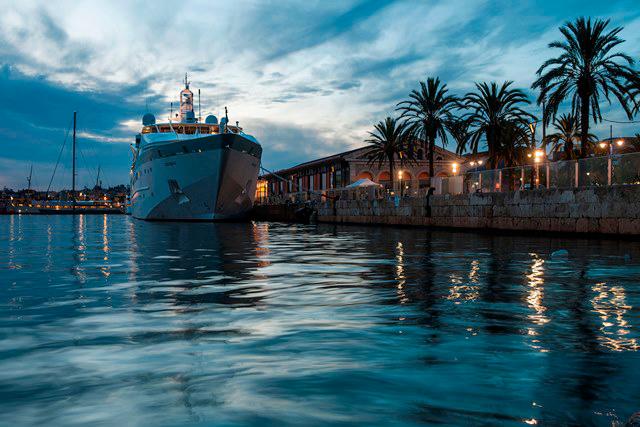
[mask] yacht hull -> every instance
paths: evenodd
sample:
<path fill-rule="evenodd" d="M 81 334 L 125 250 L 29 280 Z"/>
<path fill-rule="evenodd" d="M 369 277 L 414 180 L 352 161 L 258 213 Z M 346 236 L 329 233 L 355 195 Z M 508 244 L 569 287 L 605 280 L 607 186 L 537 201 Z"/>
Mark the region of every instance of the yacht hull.
<path fill-rule="evenodd" d="M 136 160 L 132 172 L 131 197 L 131 213 L 133 217 L 145 220 L 209 221 L 241 219 L 245 217 L 253 206 L 260 163 L 261 149 L 260 144 L 240 134 L 217 134 L 182 140 L 169 141 L 147 147 Z"/>

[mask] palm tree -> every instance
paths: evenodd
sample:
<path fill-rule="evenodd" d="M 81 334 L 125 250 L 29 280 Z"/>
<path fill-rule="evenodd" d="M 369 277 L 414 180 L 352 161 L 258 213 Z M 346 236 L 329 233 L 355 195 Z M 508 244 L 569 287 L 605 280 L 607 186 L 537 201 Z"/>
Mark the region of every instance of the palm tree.
<path fill-rule="evenodd" d="M 414 90 L 409 94 L 410 99 L 397 104 L 397 109 L 402 112 L 400 118 L 405 119 L 414 138 L 426 142 L 429 162 L 429 183 L 434 174 L 434 161 L 435 141 L 438 136 L 444 146 L 447 142 L 446 124 L 452 119 L 452 112 L 457 106 L 458 98 L 448 94 L 447 85 L 443 83 L 437 78 L 427 78 L 427 82 L 420 82 L 420 90 Z"/>
<path fill-rule="evenodd" d="M 471 137 L 470 127 L 470 123 L 468 120 L 457 118 L 449 121 L 446 125 L 447 130 L 450 135 L 454 140 L 456 144 L 456 153 L 460 155 L 463 154 L 465 148 L 469 141 Z"/>
<path fill-rule="evenodd" d="M 551 144 L 551 152 L 564 151 L 567 160 L 573 159 L 575 158 L 574 149 L 574 145 L 581 141 L 581 133 L 579 121 L 575 115 L 571 114 L 562 114 L 560 117 L 555 119 L 553 125 L 556 131 L 556 132 L 546 136 L 544 143 Z M 588 136 L 589 146 L 592 146 L 597 139 L 595 135 L 589 134 Z"/>
<path fill-rule="evenodd" d="M 561 50 L 559 57 L 547 60 L 537 71 L 538 79 L 531 85 L 535 89 L 540 89 L 538 104 L 546 103 L 544 114 L 545 119 L 555 117 L 559 108 L 564 101 L 571 99 L 571 109 L 574 115 L 580 118 L 581 139 L 581 156 L 586 157 L 589 137 L 590 113 L 595 123 L 602 120 L 599 102 L 602 95 L 611 104 L 612 93 L 626 113 L 630 120 L 633 116 L 633 107 L 637 105 L 638 91 L 633 89 L 640 87 L 640 74 L 632 68 L 634 61 L 630 56 L 613 49 L 625 41 L 617 36 L 624 28 L 618 27 L 608 31 L 609 20 L 596 20 L 592 23 L 591 19 L 582 17 L 559 28 L 565 40 L 551 42 L 548 47 Z"/>
<path fill-rule="evenodd" d="M 535 116 L 523 110 L 520 106 L 530 103 L 522 90 L 511 88 L 513 82 L 508 81 L 499 86 L 496 82 L 489 83 L 475 83 L 477 92 L 470 92 L 465 95 L 460 104 L 460 108 L 470 110 L 463 117 L 469 122 L 470 130 L 470 138 L 464 145 L 458 147 L 458 152 L 463 152 L 469 149 L 476 154 L 480 141 L 483 136 L 488 147 L 489 161 L 495 169 L 501 159 L 510 164 L 514 161 L 514 157 L 511 153 L 528 138 L 527 130 L 530 122 L 535 120 Z"/>
<path fill-rule="evenodd" d="M 496 162 L 503 160 L 505 166 L 513 166 L 519 164 L 524 164 L 528 154 L 531 154 L 531 132 L 527 123 L 511 120 L 506 120 L 501 126 L 502 129 L 499 138 L 499 153 L 496 157 Z"/>
<path fill-rule="evenodd" d="M 386 117 L 386 119 L 374 125 L 374 132 L 369 132 L 370 137 L 367 141 L 371 149 L 368 154 L 368 160 L 367 164 L 370 166 L 377 162 L 379 169 L 386 160 L 389 164 L 391 186 L 393 189 L 394 179 L 394 168 L 396 159 L 400 159 L 401 166 L 405 159 L 410 160 L 414 159 L 413 152 L 410 147 L 411 138 L 407 126 L 403 123 L 391 117 Z"/>

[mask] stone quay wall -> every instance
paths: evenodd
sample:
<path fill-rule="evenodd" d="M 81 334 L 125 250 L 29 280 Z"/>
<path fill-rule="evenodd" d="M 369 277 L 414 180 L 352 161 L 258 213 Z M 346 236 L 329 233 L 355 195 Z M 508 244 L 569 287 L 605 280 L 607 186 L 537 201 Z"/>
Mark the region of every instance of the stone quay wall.
<path fill-rule="evenodd" d="M 545 189 L 498 193 L 479 193 L 452 195 L 433 195 L 429 197 L 401 198 L 376 198 L 374 192 L 360 191 L 339 192 L 337 200 L 329 200 L 318 204 L 318 222 L 369 224 L 387 224 L 472 229 L 483 229 L 575 233 L 591 233 L 640 236 L 640 185 L 625 186 L 597 187 L 569 189 Z"/>

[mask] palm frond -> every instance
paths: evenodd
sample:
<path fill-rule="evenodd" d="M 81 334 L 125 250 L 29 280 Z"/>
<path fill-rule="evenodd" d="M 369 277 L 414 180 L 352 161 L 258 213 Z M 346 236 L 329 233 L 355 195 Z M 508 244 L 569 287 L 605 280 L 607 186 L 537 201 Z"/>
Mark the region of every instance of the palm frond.
<path fill-rule="evenodd" d="M 586 156 L 586 148 L 589 143 L 588 132 L 590 119 L 596 123 L 602 120 L 600 105 L 602 97 L 611 105 L 614 98 L 630 119 L 640 111 L 640 73 L 633 69 L 634 61 L 631 56 L 615 50 L 625 41 L 619 37 L 623 27 L 609 28 L 609 20 L 592 19 L 581 17 L 572 22 L 565 23 L 559 30 L 564 39 L 550 43 L 549 47 L 559 51 L 558 56 L 545 61 L 537 72 L 538 77 L 531 87 L 539 90 L 538 104 L 545 102 L 544 120 L 555 119 L 561 105 L 570 99 L 572 113 L 577 117 L 585 131 L 580 138 L 582 146 L 582 154 Z"/>
<path fill-rule="evenodd" d="M 463 118 L 465 124 L 468 128 L 468 136 L 465 136 L 464 141 L 458 140 L 457 152 L 461 153 L 467 150 L 477 152 L 480 141 L 483 137 L 487 145 L 490 160 L 495 167 L 499 161 L 504 161 L 508 166 L 517 160 L 516 149 L 529 140 L 528 124 L 537 118 L 526 111 L 521 107 L 530 103 L 527 96 L 522 90 L 511 87 L 514 82 L 506 81 L 499 85 L 497 82 L 485 83 L 475 83 L 476 91 L 467 93 L 461 101 L 461 107 L 467 110 Z"/>

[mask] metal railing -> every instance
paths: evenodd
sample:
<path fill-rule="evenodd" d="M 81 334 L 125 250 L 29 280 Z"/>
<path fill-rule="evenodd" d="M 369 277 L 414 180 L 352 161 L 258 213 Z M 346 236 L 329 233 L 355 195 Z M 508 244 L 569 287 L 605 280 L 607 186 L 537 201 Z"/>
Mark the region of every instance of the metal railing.
<path fill-rule="evenodd" d="M 507 168 L 468 172 L 460 175 L 449 177 L 434 177 L 430 183 L 435 189 L 434 194 L 451 194 L 505 192 L 535 189 L 565 189 L 583 187 L 597 187 L 613 185 L 640 185 L 640 152 L 625 154 L 616 154 L 609 156 L 588 158 L 570 161 L 551 162 Z M 398 200 L 404 198 L 425 198 L 429 192 L 428 188 L 403 187 L 401 190 L 397 184 L 394 190 L 378 187 L 373 187 L 350 189 L 331 189 L 264 196 L 256 198 L 256 204 L 295 204 L 324 202 L 330 200 Z"/>
<path fill-rule="evenodd" d="M 255 203 L 259 205 L 268 205 L 291 204 L 298 204 L 310 202 L 316 202 L 323 201 L 325 198 L 324 192 L 306 191 L 308 192 L 298 192 L 282 194 L 274 194 L 265 196 L 261 195 L 256 198 Z"/>
<path fill-rule="evenodd" d="M 624 154 L 616 154 L 608 156 L 587 158 L 569 161 L 551 162 L 507 168 L 478 171 L 471 171 L 458 176 L 439 178 L 434 178 L 436 194 L 454 194 L 483 192 L 505 192 L 543 188 L 548 189 L 559 189 L 585 187 L 597 187 L 615 185 L 640 185 L 640 152 Z"/>
<path fill-rule="evenodd" d="M 396 200 L 404 198 L 425 198 L 429 189 L 407 189 L 402 192 L 398 190 L 394 191 L 383 187 L 372 187 L 355 188 L 349 189 L 344 188 L 282 194 L 257 197 L 255 203 L 258 205 L 302 204 L 323 202 L 335 200 Z"/>

